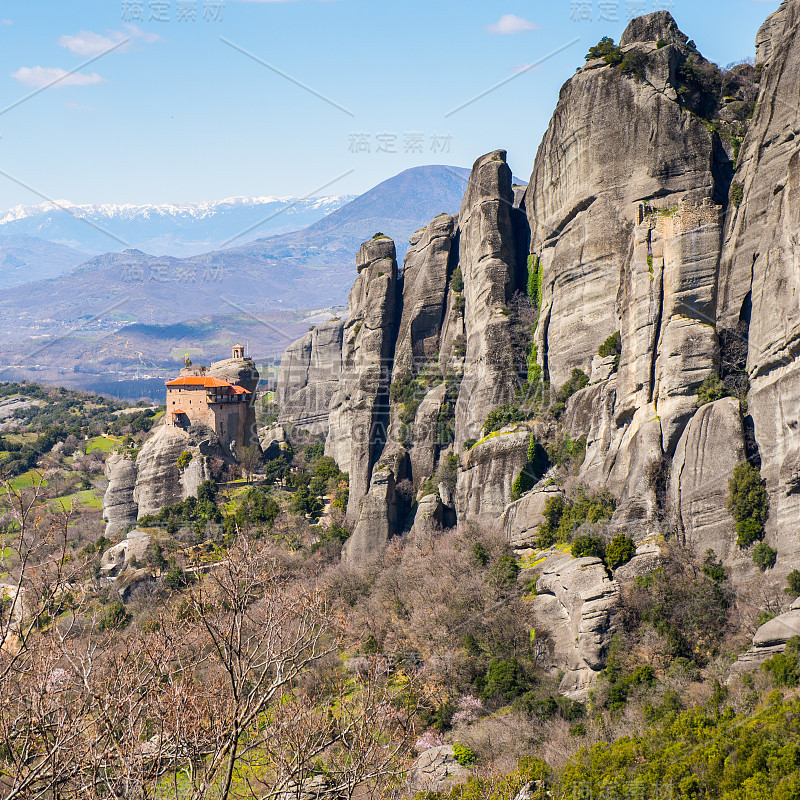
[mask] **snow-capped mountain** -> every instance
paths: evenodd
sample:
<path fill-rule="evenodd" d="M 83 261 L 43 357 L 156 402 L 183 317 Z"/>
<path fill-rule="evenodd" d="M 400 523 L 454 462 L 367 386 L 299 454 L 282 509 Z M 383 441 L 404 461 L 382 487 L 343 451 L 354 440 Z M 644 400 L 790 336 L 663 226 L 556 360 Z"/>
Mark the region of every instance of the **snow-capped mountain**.
<path fill-rule="evenodd" d="M 255 239 L 299 230 L 310 225 L 349 202 L 353 196 L 298 198 L 288 197 L 235 197 L 218 201 L 136 205 L 132 204 L 75 205 L 67 201 L 59 201 L 30 206 L 18 206 L 0 212 L 0 235 L 21 234 L 40 238 L 92 254 L 129 249 L 138 249 L 156 255 L 188 257 L 212 250 L 244 244 Z"/>

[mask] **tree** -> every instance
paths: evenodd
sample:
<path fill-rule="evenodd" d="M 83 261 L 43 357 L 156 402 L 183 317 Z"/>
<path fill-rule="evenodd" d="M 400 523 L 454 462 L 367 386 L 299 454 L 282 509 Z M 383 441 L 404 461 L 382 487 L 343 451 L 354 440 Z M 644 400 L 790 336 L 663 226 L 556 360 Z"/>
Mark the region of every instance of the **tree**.
<path fill-rule="evenodd" d="M 239 456 L 239 462 L 244 476 L 246 480 L 252 480 L 252 475 L 256 470 L 263 460 L 259 448 L 252 446 L 242 447 Z"/>
<path fill-rule="evenodd" d="M 606 552 L 606 561 L 610 569 L 614 569 L 627 563 L 636 555 L 636 546 L 633 539 L 624 534 L 619 534 L 611 540 Z"/>
<path fill-rule="evenodd" d="M 763 539 L 765 523 L 769 513 L 769 500 L 765 483 L 762 479 L 758 470 L 747 461 L 743 461 L 736 466 L 729 482 L 729 494 L 728 508 L 736 522 L 737 542 L 740 547 L 748 547 L 756 541 Z"/>

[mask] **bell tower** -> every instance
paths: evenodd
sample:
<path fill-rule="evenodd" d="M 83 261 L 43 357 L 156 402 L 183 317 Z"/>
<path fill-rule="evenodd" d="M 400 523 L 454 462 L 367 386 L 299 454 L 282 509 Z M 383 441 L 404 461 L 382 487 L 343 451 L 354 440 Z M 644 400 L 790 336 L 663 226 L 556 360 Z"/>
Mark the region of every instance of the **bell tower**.
<path fill-rule="evenodd" d="M 237 360 L 243 360 L 245 357 L 245 349 L 244 345 L 234 345 L 232 349 L 232 359 Z"/>

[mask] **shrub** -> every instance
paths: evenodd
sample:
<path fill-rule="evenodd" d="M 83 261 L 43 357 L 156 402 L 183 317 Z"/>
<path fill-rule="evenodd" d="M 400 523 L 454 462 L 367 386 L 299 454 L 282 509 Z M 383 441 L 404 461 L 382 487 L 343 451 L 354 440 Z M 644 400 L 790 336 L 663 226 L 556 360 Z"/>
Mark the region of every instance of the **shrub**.
<path fill-rule="evenodd" d="M 777 654 L 763 664 L 763 669 L 770 674 L 774 685 L 781 687 L 795 688 L 800 684 L 800 637 L 793 637 L 788 641 L 784 652 Z"/>
<path fill-rule="evenodd" d="M 520 568 L 512 556 L 508 555 L 502 555 L 490 566 L 490 583 L 497 588 L 508 588 L 515 584 L 520 571 Z"/>
<path fill-rule="evenodd" d="M 624 54 L 619 64 L 619 68 L 623 73 L 632 77 L 638 81 L 644 81 L 646 78 L 646 68 L 648 60 L 647 54 L 644 51 L 634 48 Z"/>
<path fill-rule="evenodd" d="M 633 539 L 624 534 L 620 534 L 613 538 L 606 550 L 606 562 L 612 570 L 629 562 L 636 555 L 636 546 Z"/>
<path fill-rule="evenodd" d="M 742 182 L 735 181 L 731 183 L 730 192 L 730 199 L 734 206 L 738 208 L 742 203 L 744 196 Z"/>
<path fill-rule="evenodd" d="M 714 373 L 708 375 L 696 392 L 698 406 L 702 406 L 709 403 L 714 402 L 726 396 L 727 392 L 726 388 L 718 376 Z"/>
<path fill-rule="evenodd" d="M 99 623 L 99 630 L 103 631 L 108 630 L 115 630 L 123 628 L 130 622 L 132 615 L 126 609 L 121 600 L 115 599 L 107 608 Z"/>
<path fill-rule="evenodd" d="M 460 266 L 454 270 L 451 279 L 451 287 L 453 291 L 459 294 L 463 292 L 464 286 L 462 271 Z"/>
<path fill-rule="evenodd" d="M 660 49 L 668 45 L 669 43 L 668 41 L 663 39 L 659 39 L 657 42 L 657 49 Z"/>
<path fill-rule="evenodd" d="M 753 561 L 763 572 L 774 567 L 777 559 L 777 551 L 764 542 L 760 542 L 753 548 L 752 557 Z"/>
<path fill-rule="evenodd" d="M 621 333 L 617 331 L 606 339 L 600 347 L 598 351 L 599 355 L 604 358 L 613 355 L 618 357 L 621 353 Z"/>
<path fill-rule="evenodd" d="M 587 535 L 578 537 L 573 541 L 571 551 L 574 558 L 589 557 L 595 557 L 601 559 L 605 559 L 606 553 L 605 543 L 602 538 L 590 535 Z"/>
<path fill-rule="evenodd" d="M 440 463 L 438 470 L 438 478 L 439 482 L 444 484 L 449 491 L 454 491 L 456 486 L 458 471 L 458 456 L 453 453 L 448 453 Z"/>
<path fill-rule="evenodd" d="M 728 509 L 736 521 L 737 543 L 742 548 L 748 547 L 756 541 L 763 539 L 764 533 L 764 525 L 769 515 L 769 499 L 764 482 L 760 476 L 760 472 L 747 461 L 743 461 L 736 466 L 729 482 L 730 494 L 728 504 Z"/>
<path fill-rule="evenodd" d="M 528 258 L 528 273 L 527 292 L 531 305 L 536 308 L 541 308 L 542 292 L 543 270 L 538 257 L 531 255 Z"/>
<path fill-rule="evenodd" d="M 565 542 L 570 540 L 574 531 L 586 522 L 595 523 L 610 519 L 615 509 L 615 502 L 612 496 L 606 491 L 590 493 L 579 487 L 573 500 L 567 501 L 560 497 L 551 498 L 546 502 L 543 515 L 546 521 L 538 528 L 537 547 L 548 547 L 557 541 Z"/>
<path fill-rule="evenodd" d="M 517 407 L 511 404 L 505 404 L 495 409 L 489 413 L 484 424 L 484 434 L 487 435 L 501 429 L 506 426 L 514 423 L 523 421 L 525 417 L 521 410 Z"/>
<path fill-rule="evenodd" d="M 184 470 L 189 464 L 192 461 L 193 457 L 192 453 L 188 451 L 182 451 L 179 456 L 177 461 L 177 465 L 180 470 Z"/>
<path fill-rule="evenodd" d="M 704 574 L 713 580 L 718 583 L 726 580 L 727 576 L 726 572 L 721 562 L 717 561 L 716 554 L 713 549 L 707 550 L 702 570 Z"/>
<path fill-rule="evenodd" d="M 490 662 L 484 678 L 478 681 L 481 685 L 481 695 L 483 699 L 489 700 L 498 698 L 509 701 L 524 694 L 531 688 L 530 684 L 519 661 L 515 657 L 507 660 L 493 658 Z"/>
<path fill-rule="evenodd" d="M 788 588 L 784 591 L 788 594 L 795 597 L 800 596 L 800 571 L 794 569 L 787 577 Z"/>
<path fill-rule="evenodd" d="M 558 418 L 566 408 L 566 404 L 570 397 L 583 388 L 589 383 L 589 377 L 579 368 L 574 368 L 568 381 L 565 382 L 556 394 L 556 402 L 553 408 L 554 415 Z"/>
<path fill-rule="evenodd" d="M 463 767 L 469 767 L 477 762 L 477 754 L 469 746 L 456 743 L 453 746 L 453 754 L 456 761 Z"/>
<path fill-rule="evenodd" d="M 622 62 L 623 55 L 620 47 L 616 46 L 614 41 L 611 37 L 603 36 L 596 46 L 590 47 L 585 59 L 587 61 L 599 58 L 603 58 L 608 64 L 615 66 Z"/>

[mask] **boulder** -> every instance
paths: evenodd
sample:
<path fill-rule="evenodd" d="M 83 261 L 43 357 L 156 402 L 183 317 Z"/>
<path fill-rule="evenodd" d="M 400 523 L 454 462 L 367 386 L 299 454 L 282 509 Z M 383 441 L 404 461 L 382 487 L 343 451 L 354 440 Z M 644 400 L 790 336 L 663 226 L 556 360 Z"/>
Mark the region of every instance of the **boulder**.
<path fill-rule="evenodd" d="M 151 542 L 151 536 L 149 532 L 137 529 L 129 532 L 126 538 L 103 553 L 100 566 L 101 571 L 107 575 L 114 576 L 128 567 L 132 560 L 144 558 L 146 552 Z"/>
<path fill-rule="evenodd" d="M 615 580 L 609 579 L 604 564 L 598 559 L 589 557 L 576 559 L 565 553 L 557 552 L 548 556 L 538 570 L 537 594 L 534 600 L 534 612 L 539 623 L 547 632 L 552 648 L 552 664 L 565 672 L 559 690 L 572 697 L 584 699 L 605 664 L 606 651 L 613 633 L 611 612 L 619 600 L 619 587 Z"/>
<path fill-rule="evenodd" d="M 444 791 L 460 778 L 464 777 L 467 772 L 455 759 L 452 745 L 441 745 L 424 751 L 411 766 L 408 773 L 408 787 L 410 794 L 414 795 L 420 793 Z"/>
<path fill-rule="evenodd" d="M 793 602 L 790 610 L 777 616 L 759 627 L 755 634 L 751 648 L 745 653 L 740 656 L 732 668 L 732 675 L 756 669 L 773 656 L 784 651 L 789 640 L 800 635 L 800 597 Z"/>
<path fill-rule="evenodd" d="M 507 537 L 512 547 L 516 549 L 524 549 L 533 547 L 539 526 L 544 523 L 544 512 L 547 502 L 551 499 L 557 497 L 563 497 L 563 492 L 558 486 L 537 486 L 518 500 L 507 506 L 503 513 L 502 519 Z"/>

